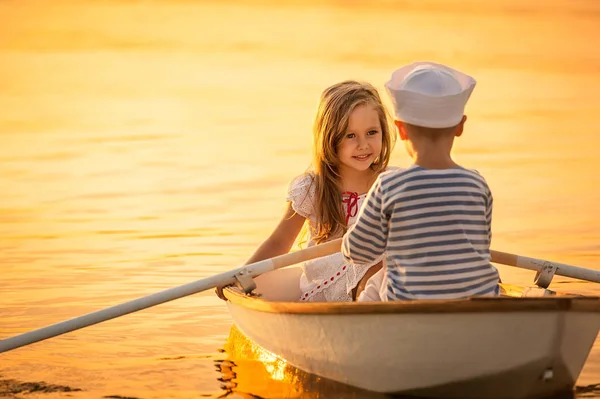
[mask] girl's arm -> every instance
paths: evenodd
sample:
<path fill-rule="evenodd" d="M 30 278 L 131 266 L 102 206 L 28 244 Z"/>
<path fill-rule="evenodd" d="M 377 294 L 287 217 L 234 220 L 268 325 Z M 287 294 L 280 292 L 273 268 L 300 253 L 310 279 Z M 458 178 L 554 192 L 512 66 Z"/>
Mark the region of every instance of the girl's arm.
<path fill-rule="evenodd" d="M 245 264 L 249 264 L 267 259 L 284 254 L 289 252 L 291 248 L 302 228 L 306 219 L 305 217 L 297 213 L 292 207 L 291 202 L 287 202 L 286 210 L 282 218 L 279 223 L 268 238 L 258 247 L 251 257 L 247 260 Z"/>
<path fill-rule="evenodd" d="M 251 257 L 247 260 L 245 264 L 249 264 L 267 259 L 287 253 L 288 253 L 301 230 L 306 218 L 295 211 L 292 207 L 291 202 L 287 202 L 286 210 L 283 217 L 271 234 L 256 250 Z M 226 300 L 223 294 L 223 287 L 217 287 L 215 291 L 219 298 Z"/>

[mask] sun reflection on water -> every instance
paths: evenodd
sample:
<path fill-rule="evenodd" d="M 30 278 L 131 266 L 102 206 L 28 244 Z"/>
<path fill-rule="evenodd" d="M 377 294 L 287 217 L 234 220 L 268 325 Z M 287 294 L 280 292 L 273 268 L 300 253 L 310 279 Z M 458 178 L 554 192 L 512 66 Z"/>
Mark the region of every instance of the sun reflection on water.
<path fill-rule="evenodd" d="M 283 359 L 261 347 L 249 339 L 235 326 L 231 327 L 230 333 L 224 346 L 225 359 L 217 361 L 217 369 L 221 374 L 222 389 L 227 392 L 220 398 L 251 398 L 255 397 L 268 398 L 298 398 L 307 399 L 327 397 L 361 399 L 361 398 L 378 399 L 387 398 L 386 395 L 366 391 L 330 380 L 302 371 L 291 365 Z"/>

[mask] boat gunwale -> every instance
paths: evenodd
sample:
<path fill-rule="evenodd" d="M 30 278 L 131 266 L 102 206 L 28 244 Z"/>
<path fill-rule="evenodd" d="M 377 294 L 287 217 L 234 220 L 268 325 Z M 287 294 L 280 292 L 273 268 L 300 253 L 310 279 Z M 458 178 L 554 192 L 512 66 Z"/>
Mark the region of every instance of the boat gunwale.
<path fill-rule="evenodd" d="M 356 314 L 404 314 L 427 313 L 490 313 L 542 311 L 546 312 L 559 311 L 567 311 L 600 313 L 600 297 L 580 296 L 572 296 L 516 297 L 475 297 L 463 299 L 441 300 L 421 300 L 382 302 L 288 302 L 268 301 L 260 297 L 246 294 L 234 287 L 226 287 L 223 294 L 231 303 L 251 310 L 269 313 L 304 314 L 310 315 L 317 314 L 339 315 Z"/>

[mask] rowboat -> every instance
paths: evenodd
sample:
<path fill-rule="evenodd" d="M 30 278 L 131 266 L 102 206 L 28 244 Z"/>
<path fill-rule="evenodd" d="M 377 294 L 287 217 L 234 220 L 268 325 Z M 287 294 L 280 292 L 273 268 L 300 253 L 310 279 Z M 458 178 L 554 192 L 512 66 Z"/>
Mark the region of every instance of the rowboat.
<path fill-rule="evenodd" d="M 300 267 L 290 266 L 266 273 L 254 278 L 256 288 L 249 294 L 238 287 L 228 287 L 224 292 L 230 313 L 236 326 L 248 339 L 289 364 L 305 372 L 372 392 L 420 397 L 514 399 L 550 396 L 565 392 L 571 392 L 590 352 L 600 328 L 600 298 L 561 294 L 539 287 L 523 287 L 503 284 L 501 297 L 445 300 L 349 303 L 314 303 L 298 302 Z"/>

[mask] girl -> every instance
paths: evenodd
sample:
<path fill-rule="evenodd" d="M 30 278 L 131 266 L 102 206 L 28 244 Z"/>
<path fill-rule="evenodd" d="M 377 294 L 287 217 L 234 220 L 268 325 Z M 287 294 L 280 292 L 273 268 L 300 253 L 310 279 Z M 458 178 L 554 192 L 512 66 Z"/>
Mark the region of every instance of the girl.
<path fill-rule="evenodd" d="M 259 247 L 246 263 L 253 263 L 289 252 L 307 221 L 308 246 L 319 244 L 343 236 L 348 227 L 355 222 L 359 209 L 371 186 L 379 174 L 387 169 L 392 143 L 386 110 L 376 89 L 370 84 L 353 81 L 344 81 L 328 88 L 322 93 L 313 129 L 313 160 L 311 169 L 293 180 L 289 186 L 286 209 L 283 217 L 272 233 Z M 345 265 L 341 252 L 304 263 L 300 284 L 302 301 L 352 301 L 361 279 L 363 283 L 382 266 L 377 261 L 358 268 L 349 268 Z"/>

